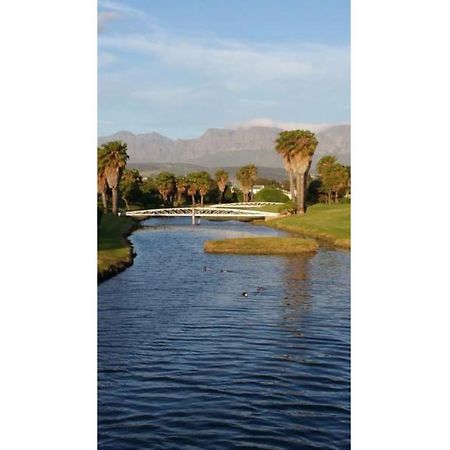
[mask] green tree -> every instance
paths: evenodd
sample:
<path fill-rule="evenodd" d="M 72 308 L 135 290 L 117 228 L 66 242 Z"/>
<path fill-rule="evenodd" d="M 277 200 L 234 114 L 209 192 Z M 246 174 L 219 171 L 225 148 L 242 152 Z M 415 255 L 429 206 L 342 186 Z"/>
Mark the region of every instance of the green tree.
<path fill-rule="evenodd" d="M 139 173 L 139 171 L 135 169 L 129 170 L 125 169 L 123 173 L 122 178 L 120 184 L 120 188 L 121 194 L 126 206 L 126 209 L 129 209 L 129 201 L 138 199 L 141 193 L 142 178 Z"/>
<path fill-rule="evenodd" d="M 215 176 L 215 180 L 219 190 L 221 194 L 220 196 L 219 203 L 222 203 L 224 195 L 224 192 L 226 188 L 229 178 L 229 173 L 222 169 L 220 169 L 216 171 Z"/>
<path fill-rule="evenodd" d="M 349 172 L 346 167 L 341 164 L 337 164 L 334 170 L 334 185 L 333 187 L 335 195 L 335 203 L 337 203 L 339 198 L 339 193 L 344 192 L 348 188 L 349 176 Z"/>
<path fill-rule="evenodd" d="M 250 196 L 249 198 L 249 194 L 253 187 L 255 181 L 257 177 L 257 169 L 255 165 L 246 165 L 248 166 L 241 167 L 237 173 L 236 177 L 241 186 L 243 194 L 243 201 L 248 203 Z"/>
<path fill-rule="evenodd" d="M 339 195 L 342 191 L 346 191 L 349 187 L 350 172 L 349 167 L 344 166 L 337 161 L 336 157 L 332 156 L 324 156 L 319 160 L 316 168 L 317 172 L 320 177 L 322 185 L 322 191 L 326 193 L 327 197 L 327 203 L 332 203 L 332 196 L 334 193 L 334 202 L 338 203 Z"/>
<path fill-rule="evenodd" d="M 213 181 L 210 176 L 208 172 L 204 171 L 202 171 L 197 173 L 197 185 L 201 200 L 201 207 L 205 206 L 204 205 L 204 198 L 205 196 L 211 188 L 213 183 Z"/>
<path fill-rule="evenodd" d="M 316 171 L 319 176 L 321 180 L 321 188 L 323 192 L 327 194 L 327 203 L 331 204 L 331 197 L 333 192 L 333 188 L 335 183 L 334 170 L 338 162 L 335 156 L 323 156 L 318 162 L 316 166 Z"/>
<path fill-rule="evenodd" d="M 171 173 L 167 172 L 162 172 L 155 178 L 155 182 L 159 192 L 165 204 L 169 204 L 169 205 L 173 203 L 173 197 L 176 191 L 176 180 L 175 176 Z"/>
<path fill-rule="evenodd" d="M 187 193 L 190 197 L 191 195 L 192 202 L 192 206 L 195 207 L 195 196 L 197 192 L 198 186 L 198 173 L 189 173 L 187 177 L 188 186 L 187 189 Z"/>
<path fill-rule="evenodd" d="M 120 141 L 111 141 L 101 146 L 101 151 L 99 152 L 100 158 L 99 166 L 103 167 L 107 183 L 112 192 L 112 213 L 117 216 L 118 206 L 118 195 L 119 185 L 124 168 L 125 169 L 127 160 L 129 157 L 127 153 L 127 144 Z"/>
<path fill-rule="evenodd" d="M 318 142 L 314 134 L 308 130 L 295 130 L 291 131 L 284 131 L 280 133 L 276 143 L 276 151 L 282 155 L 284 161 L 288 161 L 289 166 L 296 176 L 296 182 L 297 214 L 305 214 L 306 210 L 305 196 L 307 177 L 311 164 L 313 155 L 317 147 Z"/>
<path fill-rule="evenodd" d="M 177 200 L 177 206 L 180 206 L 182 201 L 182 196 L 187 190 L 188 185 L 188 181 L 187 177 L 183 176 L 180 176 L 176 178 L 176 182 Z"/>
<path fill-rule="evenodd" d="M 282 158 L 284 167 L 288 174 L 289 180 L 289 189 L 291 197 L 291 201 L 295 202 L 294 172 L 294 167 L 290 152 L 292 145 L 292 139 L 288 132 L 281 132 L 279 136 L 275 142 L 276 144 L 275 148 L 276 152 L 280 154 Z"/>
<path fill-rule="evenodd" d="M 143 178 L 143 182 L 141 186 L 142 200 L 144 207 L 159 207 L 161 204 L 161 197 L 157 186 L 154 178 L 149 177 L 144 179 Z"/>
<path fill-rule="evenodd" d="M 348 178 L 346 190 L 346 195 L 350 195 L 351 189 L 351 166 L 347 165 L 345 166 L 344 166 L 347 172 L 347 178 Z"/>
<path fill-rule="evenodd" d="M 103 207 L 103 211 L 106 215 L 108 212 L 108 186 L 105 173 L 104 159 L 103 156 L 104 149 L 98 147 L 97 150 L 97 193 L 101 195 Z"/>

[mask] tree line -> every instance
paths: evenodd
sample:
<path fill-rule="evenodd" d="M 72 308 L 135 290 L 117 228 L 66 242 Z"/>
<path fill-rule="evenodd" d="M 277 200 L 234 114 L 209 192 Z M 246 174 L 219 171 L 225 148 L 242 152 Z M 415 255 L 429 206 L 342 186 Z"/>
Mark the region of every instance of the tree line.
<path fill-rule="evenodd" d="M 111 205 L 112 214 L 117 214 L 120 201 L 122 201 L 126 209 L 130 209 L 131 204 L 139 205 L 144 207 L 171 206 L 180 206 L 188 202 L 194 207 L 198 204 L 204 206 L 206 197 L 209 202 L 217 203 L 238 201 L 240 192 L 231 188 L 229 173 L 223 169 L 218 169 L 212 178 L 207 171 L 192 172 L 184 176 L 176 176 L 169 172 L 161 172 L 157 176 L 144 179 L 136 169 L 127 169 L 126 164 L 129 157 L 127 153 L 127 144 L 120 141 L 111 141 L 97 148 L 97 185 L 104 213 L 108 213 Z M 251 164 L 240 168 L 236 175 L 242 189 L 243 201 L 247 202 L 252 199 L 252 190 L 257 177 L 257 167 Z"/>
<path fill-rule="evenodd" d="M 108 213 L 110 203 L 112 213 L 117 214 L 120 201 L 128 211 L 132 204 L 144 207 L 179 206 L 189 203 L 194 207 L 199 203 L 202 207 L 206 202 L 215 203 L 243 201 L 253 201 L 253 188 L 258 178 L 257 168 L 253 163 L 240 168 L 235 175 L 241 190 L 232 189 L 229 173 L 223 169 L 217 170 L 212 178 L 207 171 L 193 172 L 183 176 L 176 176 L 169 172 L 163 172 L 152 178 L 143 179 L 138 170 L 125 168 L 129 157 L 127 153 L 127 144 L 120 141 L 111 141 L 97 148 L 98 163 L 97 184 L 104 212 Z M 313 156 L 318 144 L 315 134 L 308 130 L 281 131 L 275 145 L 275 151 L 281 155 L 288 177 L 287 182 L 279 183 L 274 180 L 260 180 L 259 184 L 270 183 L 271 187 L 289 188 L 292 203 L 297 214 L 304 214 L 306 210 L 306 202 L 311 203 L 322 201 L 329 203 L 338 201 L 340 196 L 348 195 L 350 191 L 350 167 L 341 165 L 334 156 L 324 156 L 317 162 L 316 170 L 319 178 L 313 179 L 309 174 Z"/>

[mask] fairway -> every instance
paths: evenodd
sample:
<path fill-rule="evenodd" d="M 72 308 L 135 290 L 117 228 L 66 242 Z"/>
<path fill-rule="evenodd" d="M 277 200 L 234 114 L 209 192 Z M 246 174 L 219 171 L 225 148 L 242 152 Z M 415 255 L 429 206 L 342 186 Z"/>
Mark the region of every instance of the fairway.
<path fill-rule="evenodd" d="M 286 231 L 300 233 L 308 236 L 325 239 L 338 247 L 350 249 L 350 224 L 351 206 L 348 202 L 343 204 L 317 204 L 308 208 L 305 215 L 297 215 L 274 219 L 265 223 L 265 225 L 278 229 Z"/>

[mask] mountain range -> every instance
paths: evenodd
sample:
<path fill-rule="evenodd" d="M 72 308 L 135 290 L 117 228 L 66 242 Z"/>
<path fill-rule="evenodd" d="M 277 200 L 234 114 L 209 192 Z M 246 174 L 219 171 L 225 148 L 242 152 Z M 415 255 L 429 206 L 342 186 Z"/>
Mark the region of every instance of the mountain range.
<path fill-rule="evenodd" d="M 228 129 L 209 129 L 200 137 L 193 139 L 179 139 L 173 140 L 156 132 L 141 134 L 134 134 L 128 131 L 121 131 L 109 136 L 103 136 L 98 138 L 99 145 L 112 140 L 120 140 L 127 143 L 130 158 L 129 162 L 135 166 L 139 166 L 151 163 L 185 163 L 208 168 L 238 166 L 253 163 L 259 167 L 278 168 L 283 168 L 281 157 L 274 151 L 275 141 L 282 129 L 271 127 L 255 127 Z M 342 164 L 350 164 L 350 125 L 335 125 L 316 133 L 319 144 L 313 159 L 313 168 L 316 161 L 323 155 L 335 155 Z"/>

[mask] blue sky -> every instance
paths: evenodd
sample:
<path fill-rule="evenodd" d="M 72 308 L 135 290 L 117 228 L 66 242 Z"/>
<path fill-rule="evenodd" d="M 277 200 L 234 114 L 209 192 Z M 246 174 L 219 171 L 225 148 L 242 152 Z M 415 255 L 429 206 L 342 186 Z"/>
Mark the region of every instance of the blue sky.
<path fill-rule="evenodd" d="M 105 135 L 124 129 L 137 133 L 155 131 L 173 138 L 195 138 L 207 129 L 254 125 L 276 125 L 287 129 L 313 124 L 346 123 L 350 121 L 350 8 L 348 0 L 147 0 L 121 1 L 99 0 L 98 83 L 99 135 Z"/>

